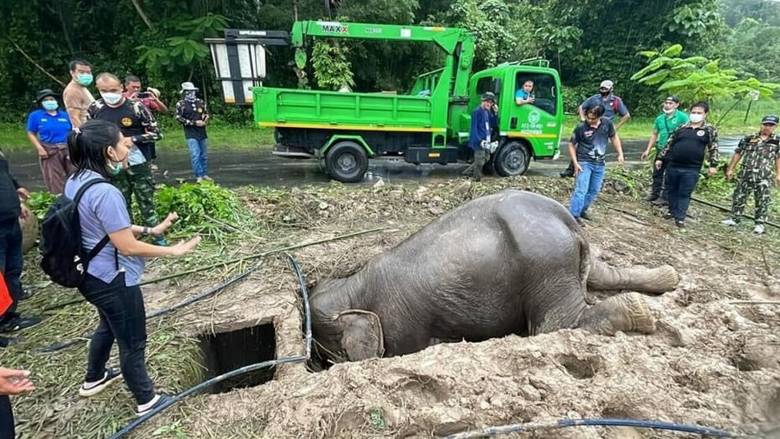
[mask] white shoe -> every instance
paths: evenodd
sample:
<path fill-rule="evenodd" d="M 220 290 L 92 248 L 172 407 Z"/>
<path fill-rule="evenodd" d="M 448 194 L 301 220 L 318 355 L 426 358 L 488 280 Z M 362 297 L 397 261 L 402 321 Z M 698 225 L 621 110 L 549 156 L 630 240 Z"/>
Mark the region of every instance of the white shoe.
<path fill-rule="evenodd" d="M 721 224 L 733 227 L 738 225 L 738 224 L 734 219 L 730 218 L 722 221 L 721 220 Z"/>
<path fill-rule="evenodd" d="M 763 234 L 765 231 L 764 225 L 762 224 L 756 224 L 755 229 L 754 227 L 753 233 L 758 234 Z"/>
<path fill-rule="evenodd" d="M 201 183 L 203 180 L 203 178 L 201 177 L 197 177 L 196 180 L 197 183 Z"/>
<path fill-rule="evenodd" d="M 88 397 L 96 395 L 102 391 L 112 383 L 122 377 L 121 373 L 118 370 L 110 368 L 106 370 L 103 378 L 94 382 L 87 382 L 83 383 L 79 390 L 79 395 L 83 397 Z"/>

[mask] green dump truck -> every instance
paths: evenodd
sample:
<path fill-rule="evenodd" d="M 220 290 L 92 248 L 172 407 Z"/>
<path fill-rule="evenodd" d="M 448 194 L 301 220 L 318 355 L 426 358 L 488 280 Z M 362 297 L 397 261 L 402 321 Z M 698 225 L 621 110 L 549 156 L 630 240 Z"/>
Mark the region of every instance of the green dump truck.
<path fill-rule="evenodd" d="M 297 49 L 296 60 L 301 68 L 306 63 L 305 44 L 310 37 L 324 38 L 433 43 L 445 53 L 445 62 L 442 68 L 418 76 L 410 90 L 405 93 L 362 93 L 280 88 L 262 86 L 252 87 L 252 97 L 255 122 L 261 127 L 275 128 L 275 155 L 293 158 L 315 158 L 323 161 L 324 167 L 332 178 L 344 182 L 361 181 L 367 171 L 369 158 L 399 157 L 412 164 L 468 162 L 474 154 L 468 146 L 471 112 L 478 106 L 482 93 L 490 91 L 497 95 L 500 142 L 486 167 L 502 176 L 513 176 L 525 173 L 532 158 L 537 160 L 557 158 L 563 119 L 563 102 L 559 75 L 545 60 L 535 59 L 503 64 L 472 74 L 475 43 L 473 36 L 466 30 L 455 28 L 316 21 L 300 21 L 293 24 L 290 43 Z M 528 79 L 534 82 L 534 104 L 520 105 L 515 104 L 515 94 Z"/>

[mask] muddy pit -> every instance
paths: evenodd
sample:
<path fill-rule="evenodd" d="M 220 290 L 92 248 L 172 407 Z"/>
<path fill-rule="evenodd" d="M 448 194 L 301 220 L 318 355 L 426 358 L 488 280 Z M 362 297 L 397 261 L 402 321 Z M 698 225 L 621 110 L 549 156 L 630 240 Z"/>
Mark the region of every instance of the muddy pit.
<path fill-rule="evenodd" d="M 766 247 L 768 241 L 745 234 L 739 235 L 739 247 L 712 235 L 720 215 L 694 205 L 688 230 L 677 230 L 656 211 L 624 196 L 606 193 L 594 210 L 595 222 L 585 229 L 591 243 L 601 249 L 601 257 L 614 265 L 671 263 L 683 278 L 675 291 L 645 298 L 658 318 L 658 332 L 649 336 L 619 333 L 612 338 L 571 329 L 525 339 L 514 335 L 478 343 L 461 342 L 437 345 L 407 356 L 341 364 L 316 373 L 303 365 L 279 366 L 262 385 L 242 385 L 192 397 L 143 426 L 134 437 L 179 437 L 220 437 L 318 438 L 339 437 L 433 437 L 495 425 L 591 417 L 650 419 L 703 425 L 740 433 L 780 437 L 780 307 L 770 305 L 734 304 L 734 300 L 778 300 L 778 247 Z M 291 233 L 301 240 L 313 240 L 376 226 L 388 227 L 384 232 L 294 251 L 312 287 L 321 278 L 354 272 L 367 258 L 390 248 L 438 215 L 481 193 L 492 193 L 502 186 L 531 187 L 533 180 L 519 179 L 478 188 L 456 182 L 443 189 L 418 187 L 365 189 L 351 198 L 337 198 L 324 189 L 313 195 L 300 193 L 300 216 L 321 217 L 314 227 Z M 226 333 L 247 328 L 265 328 L 261 337 L 244 335 L 244 341 L 274 346 L 276 358 L 303 354 L 302 325 L 296 279 L 282 258 L 268 260 L 249 280 L 178 315 L 182 328 L 200 335 Z M 699 437 L 655 430 L 583 427 L 520 434 L 514 437 L 610 438 Z M 566 186 L 545 187 L 541 191 L 564 202 L 567 195 Z M 148 296 L 150 310 L 176 298 L 155 298 Z M 592 292 L 589 299 L 596 301 L 608 293 Z M 268 210 L 261 204 L 253 205 L 259 216 Z M 158 430 L 174 424 L 175 429 Z"/>

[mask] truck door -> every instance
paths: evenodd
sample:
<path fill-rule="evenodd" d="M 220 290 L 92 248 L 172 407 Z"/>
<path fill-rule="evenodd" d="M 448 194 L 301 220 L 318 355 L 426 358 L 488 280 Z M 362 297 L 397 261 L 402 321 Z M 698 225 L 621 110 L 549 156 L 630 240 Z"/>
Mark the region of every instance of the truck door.
<path fill-rule="evenodd" d="M 530 96 L 535 100 L 531 103 L 518 105 L 516 99 L 511 99 L 509 106 L 508 117 L 509 122 L 506 136 L 510 138 L 523 138 L 532 146 L 534 156 L 538 158 L 554 156 L 558 149 L 558 144 L 562 119 L 562 102 L 558 79 L 552 74 L 539 72 L 517 71 L 514 75 L 514 83 L 511 89 L 514 98 L 520 97 L 525 85 L 531 88 Z M 510 101 L 506 98 L 504 102 Z"/>

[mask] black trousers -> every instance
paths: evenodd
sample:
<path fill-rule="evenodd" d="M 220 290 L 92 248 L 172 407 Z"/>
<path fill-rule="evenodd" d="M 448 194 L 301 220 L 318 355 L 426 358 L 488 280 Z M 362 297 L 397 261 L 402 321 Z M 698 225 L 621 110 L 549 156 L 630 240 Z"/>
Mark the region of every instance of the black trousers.
<path fill-rule="evenodd" d="M 4 396 L 0 396 L 0 439 L 11 439 L 15 438 L 15 431 L 13 414 L 9 396 L 2 395 Z"/>
<path fill-rule="evenodd" d="M 653 167 L 652 186 L 651 193 L 664 199 L 668 199 L 668 191 L 664 189 L 664 177 L 666 170 L 667 165 L 665 161 L 663 161 L 660 169 Z"/>
<path fill-rule="evenodd" d="M 118 343 L 120 366 L 124 380 L 139 405 L 149 402 L 155 395 L 153 383 L 148 375 L 145 365 L 145 350 L 147 337 L 146 328 L 146 318 L 142 294 L 139 286 L 126 286 L 124 273 L 120 273 L 110 284 L 88 274 L 79 290 L 86 299 L 97 308 L 100 319 L 98 327 L 92 337 L 89 347 L 87 372 L 85 380 L 89 382 L 97 381 L 104 377 L 106 364 L 109 358 L 114 339 Z"/>
<path fill-rule="evenodd" d="M 22 232 L 17 218 L 14 218 L 0 223 L 0 272 L 3 275 L 13 301 L 12 304 L 5 314 L 0 315 L 0 322 L 11 319 L 17 316 L 15 312 L 18 303 L 23 294 L 22 284 L 20 279 L 22 272 L 23 265 L 22 244 Z"/>

